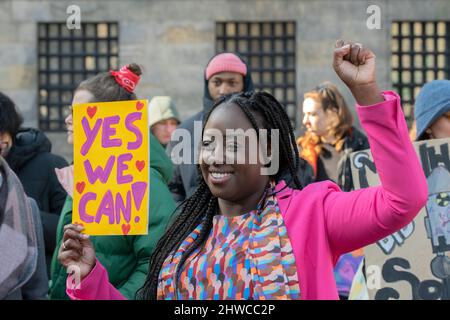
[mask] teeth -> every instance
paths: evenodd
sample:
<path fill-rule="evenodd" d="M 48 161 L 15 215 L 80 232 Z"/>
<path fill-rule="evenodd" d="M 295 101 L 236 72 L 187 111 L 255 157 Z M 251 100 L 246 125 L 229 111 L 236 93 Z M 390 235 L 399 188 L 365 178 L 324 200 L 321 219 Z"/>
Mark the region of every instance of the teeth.
<path fill-rule="evenodd" d="M 211 176 L 214 178 L 219 179 L 232 175 L 229 173 L 223 173 L 211 172 Z"/>

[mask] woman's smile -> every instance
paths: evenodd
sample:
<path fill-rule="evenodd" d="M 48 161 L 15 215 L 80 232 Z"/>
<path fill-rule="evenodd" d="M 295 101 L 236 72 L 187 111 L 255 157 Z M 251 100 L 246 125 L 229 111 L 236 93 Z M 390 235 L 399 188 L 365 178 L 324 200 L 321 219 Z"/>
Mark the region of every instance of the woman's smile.
<path fill-rule="evenodd" d="M 223 172 L 215 170 L 209 170 L 209 176 L 208 174 L 209 179 L 212 184 L 224 184 L 230 180 L 233 174 L 232 172 Z"/>

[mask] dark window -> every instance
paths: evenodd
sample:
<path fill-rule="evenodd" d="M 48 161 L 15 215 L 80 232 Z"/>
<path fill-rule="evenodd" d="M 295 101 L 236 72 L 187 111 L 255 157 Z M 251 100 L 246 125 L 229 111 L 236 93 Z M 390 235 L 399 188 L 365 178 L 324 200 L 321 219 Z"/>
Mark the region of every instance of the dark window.
<path fill-rule="evenodd" d="M 39 124 L 40 129 L 48 131 L 61 131 L 65 129 L 64 120 L 67 115 L 72 99 L 73 91 L 81 81 L 100 72 L 107 71 L 118 67 L 119 63 L 118 40 L 118 24 L 106 22 L 96 23 L 81 23 L 81 29 L 68 30 L 65 22 L 61 23 L 38 23 L 38 80 Z"/>
<path fill-rule="evenodd" d="M 249 65 L 255 85 L 256 89 L 267 91 L 276 97 L 286 108 L 286 110 L 295 128 L 296 111 L 296 24 L 293 20 L 286 22 L 216 22 L 216 52 L 236 52 L 241 55 Z"/>
<path fill-rule="evenodd" d="M 422 86 L 426 83 L 435 79 L 448 79 L 450 76 L 450 22 L 422 21 L 423 22 L 405 21 L 392 22 L 392 41 L 391 45 L 392 49 L 392 82 L 394 87 L 401 96 L 405 115 L 407 121 L 410 127 L 414 119 L 413 112 L 413 108 L 415 100 Z"/>

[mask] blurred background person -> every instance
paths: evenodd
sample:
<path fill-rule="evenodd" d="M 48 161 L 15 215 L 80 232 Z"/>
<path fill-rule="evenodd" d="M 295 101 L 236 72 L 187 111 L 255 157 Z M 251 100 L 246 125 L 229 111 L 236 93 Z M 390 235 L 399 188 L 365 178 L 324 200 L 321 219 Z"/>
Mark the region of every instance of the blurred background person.
<path fill-rule="evenodd" d="M 0 155 L 0 255 L 1 259 L 0 268 L 0 300 L 29 300 L 46 299 L 48 288 L 48 279 L 46 269 L 44 242 L 39 210 L 34 200 L 27 197 L 19 180 Z"/>
<path fill-rule="evenodd" d="M 416 140 L 423 140 L 447 138 L 450 137 L 450 80 L 434 80 L 424 85 L 416 98 L 414 110 L 414 114 L 416 125 Z"/>
<path fill-rule="evenodd" d="M 23 120 L 14 103 L 9 97 L 0 92 L 0 144 L 1 154 L 18 177 L 22 183 L 25 193 L 36 201 L 39 208 L 43 227 L 45 246 L 47 269 L 47 275 L 51 274 L 49 268 L 56 242 L 56 230 L 60 213 L 64 203 L 67 194 L 59 183 L 55 172 L 55 168 L 62 168 L 68 165 L 67 161 L 60 156 L 51 153 L 52 146 L 50 141 L 44 133 L 34 128 L 21 128 Z"/>
<path fill-rule="evenodd" d="M 163 147 L 166 147 L 170 141 L 171 136 L 172 134 L 180 123 L 179 114 L 177 110 L 174 102 L 172 98 L 167 96 L 156 96 L 151 99 L 149 106 L 149 124 L 151 132 L 157 139 Z"/>
<path fill-rule="evenodd" d="M 340 186 L 343 191 L 348 191 L 353 190 L 353 184 L 351 172 L 350 153 L 361 150 L 368 149 L 369 145 L 366 136 L 353 126 L 353 117 L 342 95 L 338 90 L 336 86 L 329 82 L 325 82 L 311 91 L 304 94 L 303 109 L 303 124 L 306 129 L 305 134 L 298 138 L 297 142 L 300 150 L 300 156 L 309 162 L 313 168 L 316 181 L 332 180 Z"/>
<path fill-rule="evenodd" d="M 342 95 L 334 84 L 328 82 L 324 82 L 313 90 L 304 94 L 303 109 L 303 123 L 307 132 L 297 140 L 301 157 L 305 159 L 313 168 L 316 181 L 332 180 L 340 186 L 343 191 L 350 191 L 354 189 L 351 169 L 350 154 L 356 151 L 368 149 L 370 145 L 365 135 L 353 126 L 353 117 Z M 335 267 L 335 277 L 340 297 L 345 300 L 349 294 L 353 278 L 363 258 L 363 250 L 358 250 L 341 256 Z"/>

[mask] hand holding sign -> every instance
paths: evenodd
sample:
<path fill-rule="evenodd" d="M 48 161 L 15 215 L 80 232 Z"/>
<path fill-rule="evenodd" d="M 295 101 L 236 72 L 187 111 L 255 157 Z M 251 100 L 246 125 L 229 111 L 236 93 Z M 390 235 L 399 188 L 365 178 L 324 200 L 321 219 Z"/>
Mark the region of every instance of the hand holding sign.
<path fill-rule="evenodd" d="M 149 164 L 147 101 L 122 101 L 79 105 L 74 107 L 74 170 L 75 182 L 73 216 L 73 223 L 81 222 L 85 225 L 87 234 L 94 235 L 134 235 L 147 233 L 148 219 L 148 162 Z"/>
<path fill-rule="evenodd" d="M 75 266 L 79 272 L 79 279 L 81 280 L 89 274 L 95 265 L 95 250 L 90 240 L 88 235 L 82 234 L 84 227 L 80 225 L 69 224 L 64 227 L 64 231 L 63 240 L 59 249 L 58 258 L 59 261 L 66 269 L 72 266 Z"/>

